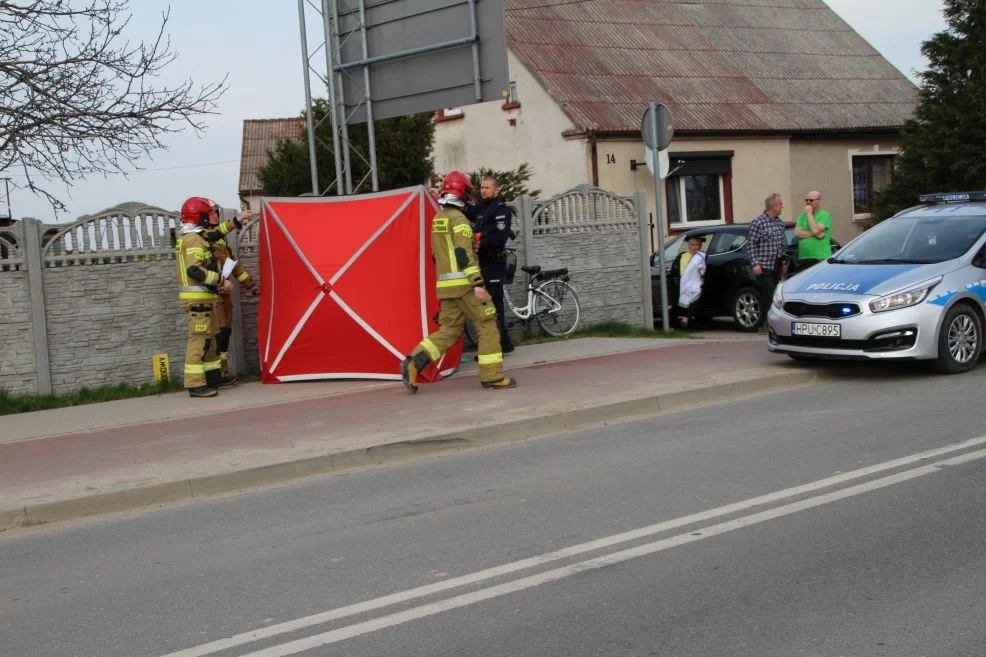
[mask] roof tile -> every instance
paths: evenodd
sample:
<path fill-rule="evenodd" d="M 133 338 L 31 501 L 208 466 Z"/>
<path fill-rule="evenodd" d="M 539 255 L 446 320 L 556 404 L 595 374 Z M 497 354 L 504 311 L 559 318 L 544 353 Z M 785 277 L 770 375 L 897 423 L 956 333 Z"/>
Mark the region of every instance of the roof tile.
<path fill-rule="evenodd" d="M 261 187 L 259 179 L 259 170 L 266 163 L 268 150 L 273 150 L 279 140 L 296 138 L 304 134 L 305 120 L 299 116 L 295 118 L 267 119 L 252 119 L 244 120 L 240 169 L 239 190 L 242 194 L 260 193 Z"/>
<path fill-rule="evenodd" d="M 677 130 L 757 130 L 804 131 L 900 127 L 917 105 L 917 88 L 820 0 L 589 0 L 579 3 L 558 0 L 553 8 L 547 0 L 506 0 L 506 26 L 509 46 L 581 130 L 626 131 L 639 129 L 642 112 L 650 100 L 659 100 L 673 109 Z"/>

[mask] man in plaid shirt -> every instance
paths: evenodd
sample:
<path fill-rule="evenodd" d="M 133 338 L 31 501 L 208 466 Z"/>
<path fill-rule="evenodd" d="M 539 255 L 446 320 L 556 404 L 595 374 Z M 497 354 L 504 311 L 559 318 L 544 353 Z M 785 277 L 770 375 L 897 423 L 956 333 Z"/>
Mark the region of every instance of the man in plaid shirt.
<path fill-rule="evenodd" d="M 767 315 L 780 274 L 781 259 L 784 254 L 784 224 L 780 216 L 783 206 L 781 194 L 772 193 L 765 200 L 765 211 L 753 220 L 750 227 L 748 248 L 754 273 L 760 282 L 762 307 L 758 322 L 760 333 L 765 332 Z"/>

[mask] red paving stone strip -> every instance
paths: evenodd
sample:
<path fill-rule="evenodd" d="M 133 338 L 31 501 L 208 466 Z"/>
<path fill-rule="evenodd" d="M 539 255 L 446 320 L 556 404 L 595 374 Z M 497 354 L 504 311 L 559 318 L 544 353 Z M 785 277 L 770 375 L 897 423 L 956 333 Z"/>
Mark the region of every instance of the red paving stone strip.
<path fill-rule="evenodd" d="M 521 386 L 512 391 L 482 391 L 475 376 L 455 376 L 438 384 L 422 385 L 418 394 L 411 395 L 398 383 L 363 388 L 350 393 L 162 421 L 0 443 L 0 528 L 61 520 L 178 501 L 423 455 L 549 434 L 700 403 L 718 397 L 726 400 L 817 381 L 819 375 L 768 353 L 761 342 L 692 342 L 558 362 L 536 363 L 514 369 Z M 450 423 L 464 415 L 474 418 L 464 426 Z"/>

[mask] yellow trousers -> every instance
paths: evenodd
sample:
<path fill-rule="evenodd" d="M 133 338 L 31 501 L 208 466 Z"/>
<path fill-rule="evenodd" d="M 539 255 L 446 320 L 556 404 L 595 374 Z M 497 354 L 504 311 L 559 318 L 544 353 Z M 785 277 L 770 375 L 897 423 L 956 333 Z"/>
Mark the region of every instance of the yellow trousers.
<path fill-rule="evenodd" d="M 233 312 L 233 302 L 230 293 L 219 292 L 216 306 L 217 328 L 217 350 L 221 364 L 221 371 L 223 376 L 230 375 L 228 363 L 228 352 L 232 330 Z"/>
<path fill-rule="evenodd" d="M 477 300 L 471 289 L 467 295 L 453 299 L 440 299 L 439 330 L 425 338 L 412 352 L 411 357 L 423 351 L 427 352 L 432 361 L 438 360 L 458 339 L 462 332 L 466 318 L 471 320 L 476 330 L 478 339 L 478 357 L 480 380 L 484 382 L 494 382 L 503 379 L 503 358 L 496 318 L 496 310 L 488 293 L 482 301 Z"/>
<path fill-rule="evenodd" d="M 197 300 L 180 303 L 186 316 L 188 330 L 184 369 L 184 385 L 186 389 L 200 387 L 206 385 L 209 370 L 219 372 L 221 365 L 218 355 L 216 335 L 218 328 L 216 314 L 216 305 L 214 301 Z"/>

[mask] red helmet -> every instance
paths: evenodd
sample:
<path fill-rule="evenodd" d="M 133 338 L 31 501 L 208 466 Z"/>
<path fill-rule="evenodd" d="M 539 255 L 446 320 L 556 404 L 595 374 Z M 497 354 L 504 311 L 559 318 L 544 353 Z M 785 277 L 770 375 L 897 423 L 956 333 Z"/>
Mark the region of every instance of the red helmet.
<path fill-rule="evenodd" d="M 193 224 L 207 227 L 209 219 L 209 214 L 218 209 L 218 205 L 212 200 L 202 197 L 191 197 L 184 202 L 181 209 L 182 223 Z"/>
<path fill-rule="evenodd" d="M 467 201 L 471 193 L 472 185 L 469 177 L 465 174 L 459 171 L 450 171 L 443 179 L 440 191 L 440 198 L 450 194 L 462 201 Z"/>

